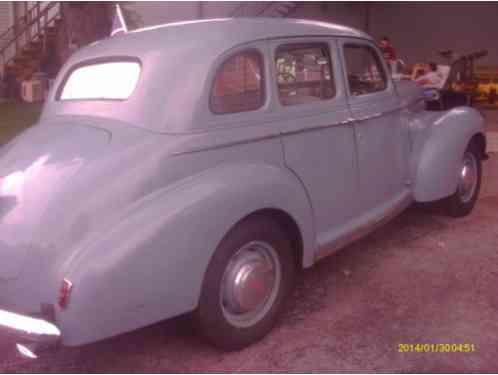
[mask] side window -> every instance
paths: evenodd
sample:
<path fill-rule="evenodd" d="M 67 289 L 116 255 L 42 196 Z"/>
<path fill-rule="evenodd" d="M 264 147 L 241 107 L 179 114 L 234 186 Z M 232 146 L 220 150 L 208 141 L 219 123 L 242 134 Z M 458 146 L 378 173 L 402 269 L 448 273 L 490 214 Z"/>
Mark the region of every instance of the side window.
<path fill-rule="evenodd" d="M 350 91 L 352 95 L 357 96 L 385 90 L 387 87 L 387 81 L 386 74 L 376 51 L 371 47 L 365 45 L 349 44 L 344 45 L 344 55 L 348 81 Z"/>
<path fill-rule="evenodd" d="M 211 91 L 210 100 L 210 107 L 212 112 L 216 114 L 224 114 L 255 110 L 259 108 L 263 105 L 265 96 L 264 94 L 263 59 L 262 55 L 256 50 L 248 50 L 232 56 L 225 60 L 218 71 Z"/>
<path fill-rule="evenodd" d="M 317 43 L 297 44 L 298 43 L 279 46 L 276 52 L 275 63 L 276 68 L 278 92 L 280 101 L 283 105 L 296 105 L 320 101 L 329 99 L 335 96 L 335 87 L 332 74 L 332 69 L 328 45 L 324 43 Z"/>

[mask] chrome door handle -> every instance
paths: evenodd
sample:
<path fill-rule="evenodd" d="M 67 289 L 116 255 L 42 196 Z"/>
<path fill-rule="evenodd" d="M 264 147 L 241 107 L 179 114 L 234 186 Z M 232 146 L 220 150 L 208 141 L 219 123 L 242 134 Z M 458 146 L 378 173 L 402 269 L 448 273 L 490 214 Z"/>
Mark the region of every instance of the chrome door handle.
<path fill-rule="evenodd" d="M 341 125 L 346 125 L 352 123 L 356 122 L 355 121 L 355 119 L 353 118 L 348 118 L 345 120 L 340 122 Z"/>

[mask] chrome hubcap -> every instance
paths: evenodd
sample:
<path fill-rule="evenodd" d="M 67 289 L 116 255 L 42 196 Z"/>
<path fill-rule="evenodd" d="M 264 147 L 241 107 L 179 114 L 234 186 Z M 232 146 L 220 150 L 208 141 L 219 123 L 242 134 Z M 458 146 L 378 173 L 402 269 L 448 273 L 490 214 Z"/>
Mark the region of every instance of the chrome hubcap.
<path fill-rule="evenodd" d="M 220 294 L 220 302 L 224 316 L 231 324 L 241 327 L 247 327 L 262 319 L 271 307 L 277 295 L 281 278 L 281 269 L 278 256 L 274 248 L 268 242 L 254 241 L 245 245 L 237 251 L 229 262 L 223 276 Z"/>
<path fill-rule="evenodd" d="M 464 156 L 462 166 L 459 177 L 460 179 L 458 187 L 458 191 L 461 199 L 463 203 L 469 202 L 472 198 L 475 192 L 477 185 L 478 173 L 477 166 L 477 162 L 474 155 L 468 151 Z"/>

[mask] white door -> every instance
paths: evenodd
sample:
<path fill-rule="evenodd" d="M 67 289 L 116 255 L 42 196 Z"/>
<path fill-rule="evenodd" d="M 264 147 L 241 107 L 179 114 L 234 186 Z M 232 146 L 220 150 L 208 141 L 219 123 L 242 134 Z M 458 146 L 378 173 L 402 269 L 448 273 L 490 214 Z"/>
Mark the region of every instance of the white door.
<path fill-rule="evenodd" d="M 392 82 L 388 76 L 384 62 L 376 47 L 366 40 L 350 39 L 341 39 L 345 74 L 348 90 L 348 100 L 355 123 L 354 124 L 360 175 L 360 189 L 363 208 L 363 212 L 379 209 L 387 209 L 408 191 L 406 185 L 408 173 L 407 153 L 409 149 L 407 129 L 403 127 L 401 119 L 401 104 Z"/>
<path fill-rule="evenodd" d="M 281 129 L 283 146 L 286 164 L 298 177 L 307 191 L 314 213 L 317 242 L 320 248 L 329 244 L 342 234 L 348 231 L 351 221 L 358 211 L 358 178 L 353 125 L 345 94 L 336 42 L 331 39 L 319 38 L 309 39 L 274 40 L 271 45 L 274 73 L 272 78 L 275 82 L 277 120 Z"/>

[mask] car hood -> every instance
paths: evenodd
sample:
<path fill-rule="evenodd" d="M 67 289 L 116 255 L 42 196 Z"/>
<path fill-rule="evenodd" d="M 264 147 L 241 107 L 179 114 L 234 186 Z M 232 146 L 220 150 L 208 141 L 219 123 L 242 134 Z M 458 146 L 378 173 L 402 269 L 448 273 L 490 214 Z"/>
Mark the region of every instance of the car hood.
<path fill-rule="evenodd" d="M 74 177 L 86 162 L 97 157 L 110 141 L 110 133 L 102 129 L 83 125 L 65 126 L 60 124 L 55 126 L 45 125 L 35 125 L 2 149 L 0 160 L 0 279 L 14 278 L 19 272 L 33 242 L 33 235 L 43 228 L 43 216 L 51 204 L 50 200 L 62 190 L 69 180 Z"/>

